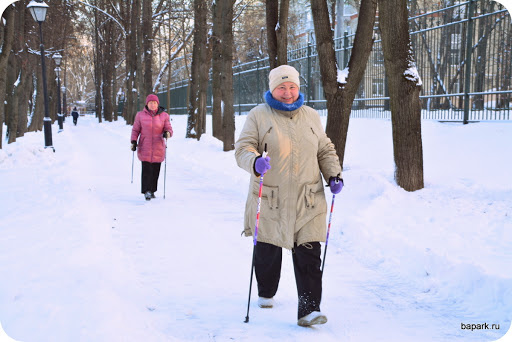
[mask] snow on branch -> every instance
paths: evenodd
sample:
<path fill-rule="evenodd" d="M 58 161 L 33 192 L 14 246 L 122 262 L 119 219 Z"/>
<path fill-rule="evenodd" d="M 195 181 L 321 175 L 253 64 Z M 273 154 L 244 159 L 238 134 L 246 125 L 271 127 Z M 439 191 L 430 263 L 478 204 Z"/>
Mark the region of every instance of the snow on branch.
<path fill-rule="evenodd" d="M 160 85 L 161 81 L 162 78 L 165 72 L 170 65 L 171 61 L 174 60 L 184 47 L 187 42 L 189 41 L 193 34 L 194 30 L 193 27 L 189 32 L 187 36 L 184 40 L 170 57 L 161 69 L 158 75 L 157 79 L 153 88 L 153 92 L 156 92 Z"/>
<path fill-rule="evenodd" d="M 409 67 L 404 73 L 405 78 L 410 81 L 415 82 L 417 86 L 421 86 L 422 85 L 422 81 L 417 69 L 415 65 L 411 65 L 413 66 L 409 66 Z"/>
<path fill-rule="evenodd" d="M 341 84 L 345 84 L 347 83 L 347 79 L 349 74 L 349 69 L 347 66 L 345 69 L 341 70 L 338 69 L 337 72 L 337 82 Z"/>
<path fill-rule="evenodd" d="M 422 85 L 422 81 L 417 69 L 414 59 L 413 49 L 412 48 L 410 40 L 408 44 L 409 46 L 407 60 L 408 67 L 407 68 L 404 72 L 403 74 L 406 79 L 412 82 L 416 82 L 416 86 L 420 86 Z"/>
<path fill-rule="evenodd" d="M 127 37 L 127 34 L 124 28 L 120 22 L 111 15 L 103 10 L 95 6 L 83 1 L 79 0 L 77 0 L 78 2 L 91 7 L 101 12 L 112 19 L 113 20 L 118 24 L 122 31 L 125 38 Z"/>

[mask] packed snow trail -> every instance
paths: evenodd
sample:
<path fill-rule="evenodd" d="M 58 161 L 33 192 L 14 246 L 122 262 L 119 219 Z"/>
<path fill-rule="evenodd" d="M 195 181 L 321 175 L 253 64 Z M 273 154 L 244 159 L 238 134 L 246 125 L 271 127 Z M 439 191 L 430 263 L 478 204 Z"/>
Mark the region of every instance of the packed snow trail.
<path fill-rule="evenodd" d="M 417 193 L 407 193 L 394 185 L 389 133 L 372 136 L 375 145 L 388 147 L 384 153 L 376 152 L 370 168 L 360 156 L 372 153 L 367 141 L 351 149 L 356 139 L 364 139 L 367 130 L 389 130 L 389 123 L 378 121 L 352 121 L 347 149 L 346 186 L 336 198 L 325 269 L 322 309 L 330 320 L 323 326 L 304 328 L 296 326 L 297 298 L 290 251 L 283 252 L 283 271 L 274 309 L 258 309 L 256 286 L 254 282 L 249 324 L 242 323 L 245 319 L 253 240 L 240 236 L 249 174 L 237 167 L 233 152 L 222 152 L 222 143 L 207 134 L 199 141 L 184 138 L 187 116 L 172 116 L 175 136 L 168 141 L 166 195 L 163 200 L 164 164 L 161 169 L 157 198 L 147 202 L 140 192 L 140 163 L 135 155 L 133 185 L 131 181 L 132 153 L 129 140 L 131 127 L 121 121 L 98 124 L 94 118 L 81 117 L 75 127 L 67 119 L 63 133 L 52 132 L 56 153 L 41 149 L 43 132 L 30 133 L 0 152 L 0 180 L 3 194 L 0 233 L 0 323 L 9 336 L 24 342 L 55 341 L 402 341 L 493 341 L 509 330 L 512 305 L 511 249 L 512 185 L 500 186 L 498 171 L 484 185 L 475 185 L 480 175 L 477 171 L 453 185 L 433 171 L 428 174 L 436 183 Z M 461 324 L 485 323 L 500 324 L 500 330 L 461 330 Z M 429 133 L 445 130 L 444 126 L 427 127 L 424 133 L 426 155 L 429 159 Z M 500 147 L 512 131 L 508 126 L 492 135 Z M 237 117 L 237 129 L 241 129 L 245 117 Z M 507 169 L 506 160 L 494 166 Z M 449 127 L 444 137 L 453 134 Z M 327 190 L 328 204 L 332 195 Z"/>

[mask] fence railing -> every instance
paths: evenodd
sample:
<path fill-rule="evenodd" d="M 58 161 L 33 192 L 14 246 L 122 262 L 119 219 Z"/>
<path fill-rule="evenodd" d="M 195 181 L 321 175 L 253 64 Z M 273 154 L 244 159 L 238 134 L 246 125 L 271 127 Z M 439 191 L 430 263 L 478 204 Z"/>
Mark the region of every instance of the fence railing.
<path fill-rule="evenodd" d="M 409 19 L 412 45 L 416 58 L 416 65 L 423 82 L 421 94 L 423 118 L 437 120 L 469 121 L 486 120 L 511 120 L 512 92 L 512 28 L 510 15 L 501 4 L 486 0 L 470 0 L 442 8 L 440 4 L 432 5 L 438 7 L 422 8 L 415 2 L 411 2 Z M 379 31 L 377 26 L 374 33 L 376 37 L 364 76 L 353 104 L 352 117 L 389 117 L 389 94 Z M 238 114 L 246 113 L 256 105 L 264 101 L 263 94 L 268 88 L 269 64 L 267 58 L 233 66 L 235 110 Z M 311 41 L 288 50 L 288 63 L 297 69 L 301 76 L 301 88 L 307 104 L 319 110 L 324 110 L 326 106 L 320 74 L 319 62 L 315 43 Z M 159 93 L 161 103 L 173 114 L 187 114 L 188 80 L 170 84 L 170 104 L 167 106 L 167 88 Z M 355 34 L 346 32 L 344 36 L 335 40 L 335 54 L 341 70 L 347 65 L 352 49 Z M 212 101 L 210 84 L 208 100 L 208 106 Z"/>

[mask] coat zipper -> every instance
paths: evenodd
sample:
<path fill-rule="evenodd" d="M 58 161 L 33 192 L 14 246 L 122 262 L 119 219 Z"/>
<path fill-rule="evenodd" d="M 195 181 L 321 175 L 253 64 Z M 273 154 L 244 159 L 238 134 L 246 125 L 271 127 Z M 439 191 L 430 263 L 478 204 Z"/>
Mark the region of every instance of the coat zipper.
<path fill-rule="evenodd" d="M 272 128 L 272 125 L 264 135 L 262 139 L 261 144 L 263 145 L 265 139 L 268 133 L 269 134 L 271 132 Z"/>

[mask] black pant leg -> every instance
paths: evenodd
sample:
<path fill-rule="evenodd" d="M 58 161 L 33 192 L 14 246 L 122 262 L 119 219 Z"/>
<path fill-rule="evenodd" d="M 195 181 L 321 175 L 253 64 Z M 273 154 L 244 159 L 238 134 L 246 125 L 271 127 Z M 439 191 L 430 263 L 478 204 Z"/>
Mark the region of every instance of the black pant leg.
<path fill-rule="evenodd" d="M 157 188 L 159 176 L 160 171 L 161 163 L 151 163 L 152 169 L 151 189 L 150 191 L 152 192 L 156 192 L 157 190 Z"/>
<path fill-rule="evenodd" d="M 151 191 L 150 187 L 151 181 L 151 166 L 149 162 L 142 161 L 141 183 L 141 191 L 143 194 L 148 191 Z"/>
<path fill-rule="evenodd" d="M 319 242 L 311 242 L 299 246 L 295 246 L 293 250 L 293 262 L 298 294 L 298 318 L 301 318 L 314 311 L 320 311 L 320 305 L 322 293 L 322 284 L 321 261 L 321 246 Z"/>
<path fill-rule="evenodd" d="M 151 189 L 153 186 L 153 167 L 150 162 L 142 162 L 142 167 L 141 180 L 140 185 L 141 183 L 141 191 L 144 195 L 147 191 L 152 191 Z"/>
<path fill-rule="evenodd" d="M 276 294 L 280 278 L 282 258 L 282 248 L 274 245 L 262 242 L 258 242 L 255 247 L 255 271 L 258 287 L 258 294 L 260 297 L 271 298 Z"/>
<path fill-rule="evenodd" d="M 148 191 L 153 192 L 157 192 L 157 187 L 160 170 L 161 163 L 152 163 L 143 161 L 142 164 L 141 187 L 141 192 L 144 193 Z"/>

